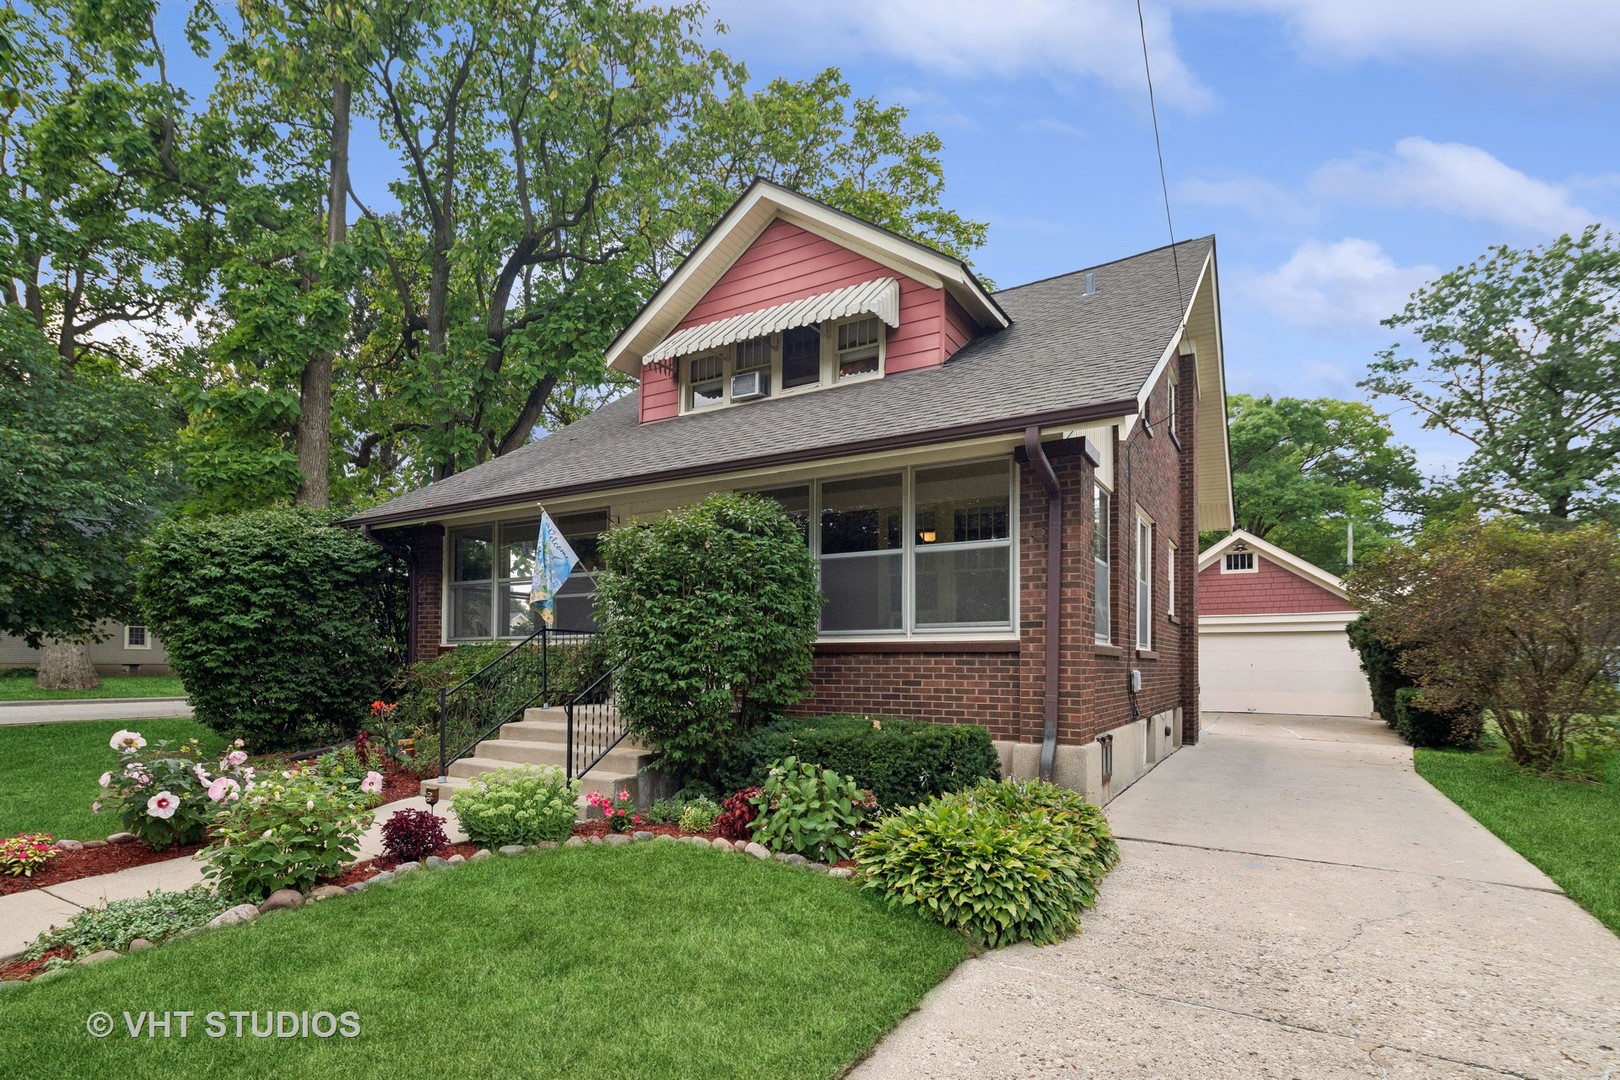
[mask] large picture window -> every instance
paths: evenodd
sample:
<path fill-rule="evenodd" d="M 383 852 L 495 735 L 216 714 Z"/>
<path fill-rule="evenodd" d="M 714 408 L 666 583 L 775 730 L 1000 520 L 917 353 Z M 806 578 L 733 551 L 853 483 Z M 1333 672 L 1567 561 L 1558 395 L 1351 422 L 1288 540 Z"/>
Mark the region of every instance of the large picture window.
<path fill-rule="evenodd" d="M 484 640 L 527 637 L 539 627 L 529 604 L 539 521 L 537 517 L 457 529 L 451 533 L 448 635 L 451 640 Z M 609 523 L 606 511 L 554 516 L 554 520 L 581 560 L 555 599 L 556 630 L 595 630 L 594 605 L 598 539 Z"/>

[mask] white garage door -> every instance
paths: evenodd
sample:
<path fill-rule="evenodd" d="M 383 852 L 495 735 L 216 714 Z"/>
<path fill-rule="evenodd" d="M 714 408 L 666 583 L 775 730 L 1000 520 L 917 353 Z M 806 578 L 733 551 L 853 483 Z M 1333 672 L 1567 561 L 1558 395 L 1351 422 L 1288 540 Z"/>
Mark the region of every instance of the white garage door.
<path fill-rule="evenodd" d="M 1346 615 L 1314 615 L 1280 616 L 1203 616 L 1199 624 L 1201 707 L 1204 711 L 1258 712 L 1315 715 L 1369 716 L 1373 708 L 1367 684 L 1344 630 Z"/>

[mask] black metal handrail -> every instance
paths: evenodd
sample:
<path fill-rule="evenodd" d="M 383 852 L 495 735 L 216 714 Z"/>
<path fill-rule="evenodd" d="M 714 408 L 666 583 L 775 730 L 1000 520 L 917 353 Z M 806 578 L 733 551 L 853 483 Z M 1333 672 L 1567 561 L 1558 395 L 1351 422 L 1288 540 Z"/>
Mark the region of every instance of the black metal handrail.
<path fill-rule="evenodd" d="M 542 627 L 460 682 L 439 692 L 439 778 L 447 780 L 449 764 L 464 756 L 506 723 L 512 722 L 538 701 L 550 704 L 554 668 L 566 654 L 559 650 L 577 648 L 590 641 L 596 630 L 561 631 Z"/>
<path fill-rule="evenodd" d="M 584 689 L 573 696 L 564 706 L 566 715 L 566 758 L 569 779 L 581 778 L 629 735 L 629 729 L 618 715 L 614 675 L 622 665 L 622 661 L 612 665 Z"/>

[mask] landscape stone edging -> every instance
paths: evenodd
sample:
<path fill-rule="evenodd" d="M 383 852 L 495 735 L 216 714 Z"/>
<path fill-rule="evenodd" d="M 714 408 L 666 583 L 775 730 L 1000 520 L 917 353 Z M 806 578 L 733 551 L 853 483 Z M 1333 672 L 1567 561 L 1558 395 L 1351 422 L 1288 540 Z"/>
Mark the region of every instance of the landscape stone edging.
<path fill-rule="evenodd" d="M 407 862 L 346 886 L 320 885 L 304 894 L 290 888 L 273 891 L 261 904 L 241 903 L 225 910 L 203 925 L 183 928 L 159 942 L 137 939 L 131 941 L 128 953 L 145 951 L 194 934 L 203 929 L 215 929 L 251 922 L 273 911 L 288 910 L 358 892 L 418 870 L 443 869 L 491 857 L 489 848 L 481 848 L 468 858 L 458 854 L 446 859 L 431 855 L 425 863 Z M 502 856 L 515 856 L 562 847 L 617 846 L 658 840 L 679 842 L 741 854 L 809 871 L 827 874 L 834 879 L 852 880 L 855 870 L 807 860 L 804 856 L 788 853 L 771 853 L 755 841 L 708 840 L 696 835 L 673 836 L 642 831 L 630 835 L 620 833 L 584 838 L 574 834 L 563 842 L 545 841 L 528 845 L 502 845 L 498 850 Z M 28 980 L 0 980 L 0 987 L 40 981 L 82 965 L 99 963 L 127 955 L 107 948 L 77 959 L 62 967 L 49 969 Z"/>

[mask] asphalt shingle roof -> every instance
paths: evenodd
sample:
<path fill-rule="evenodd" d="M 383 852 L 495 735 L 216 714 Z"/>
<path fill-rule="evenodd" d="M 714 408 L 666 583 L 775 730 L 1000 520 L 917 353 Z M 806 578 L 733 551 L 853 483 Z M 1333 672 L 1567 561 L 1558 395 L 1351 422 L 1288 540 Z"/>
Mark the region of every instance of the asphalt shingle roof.
<path fill-rule="evenodd" d="M 1215 241 L 1207 236 L 1094 267 L 1096 293 L 1084 296 L 1084 270 L 1000 291 L 994 296 L 1013 321 L 1009 328 L 974 339 L 942 366 L 645 424 L 639 422 L 638 394 L 632 391 L 577 422 L 506 455 L 398 497 L 348 519 L 356 525 L 415 520 L 464 509 L 646 482 L 658 477 L 720 472 L 773 461 L 836 456 L 885 440 L 942 441 L 999 424 L 1015 429 L 1021 421 L 1134 400 L 1175 334 L 1201 268 Z"/>

